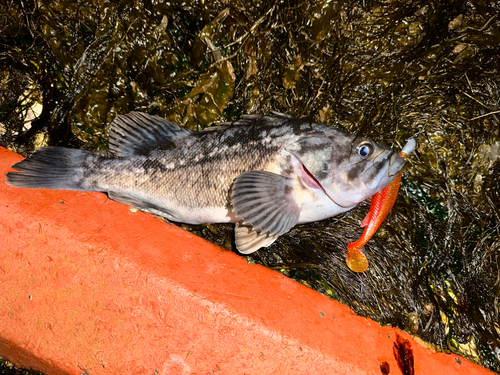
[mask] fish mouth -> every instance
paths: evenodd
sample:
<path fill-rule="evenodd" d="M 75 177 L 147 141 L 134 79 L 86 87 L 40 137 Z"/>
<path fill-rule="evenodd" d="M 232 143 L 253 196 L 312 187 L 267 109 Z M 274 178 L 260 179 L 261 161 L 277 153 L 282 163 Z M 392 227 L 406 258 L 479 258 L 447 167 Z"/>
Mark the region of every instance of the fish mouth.
<path fill-rule="evenodd" d="M 361 174 L 361 179 L 368 188 L 377 192 L 385 187 L 399 174 L 404 167 L 405 163 L 405 158 L 400 156 L 395 151 L 389 150 L 380 156 L 375 158 L 371 167 Z"/>

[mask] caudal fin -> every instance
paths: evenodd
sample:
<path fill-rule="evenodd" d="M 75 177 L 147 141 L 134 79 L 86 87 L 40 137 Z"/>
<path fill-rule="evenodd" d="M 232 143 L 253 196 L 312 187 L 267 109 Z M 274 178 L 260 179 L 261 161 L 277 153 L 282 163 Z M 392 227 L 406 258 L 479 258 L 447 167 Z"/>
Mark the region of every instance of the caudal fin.
<path fill-rule="evenodd" d="M 29 157 L 11 167 L 19 172 L 8 172 L 6 175 L 6 181 L 9 185 L 17 187 L 54 189 L 67 190 L 91 190 L 83 185 L 85 174 L 84 166 L 88 164 L 89 159 L 97 158 L 97 156 L 87 151 L 60 147 L 40 147 Z"/>

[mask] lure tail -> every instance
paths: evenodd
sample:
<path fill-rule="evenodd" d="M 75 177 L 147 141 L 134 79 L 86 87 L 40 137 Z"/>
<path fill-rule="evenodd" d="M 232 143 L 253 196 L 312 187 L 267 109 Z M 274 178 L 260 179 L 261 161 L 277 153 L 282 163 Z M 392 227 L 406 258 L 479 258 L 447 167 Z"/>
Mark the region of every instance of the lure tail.
<path fill-rule="evenodd" d="M 347 244 L 347 248 L 346 261 L 347 265 L 352 271 L 357 272 L 363 272 L 367 270 L 369 264 L 368 260 L 364 254 L 362 253 L 361 249 L 363 245 L 359 246 L 356 242 Z"/>

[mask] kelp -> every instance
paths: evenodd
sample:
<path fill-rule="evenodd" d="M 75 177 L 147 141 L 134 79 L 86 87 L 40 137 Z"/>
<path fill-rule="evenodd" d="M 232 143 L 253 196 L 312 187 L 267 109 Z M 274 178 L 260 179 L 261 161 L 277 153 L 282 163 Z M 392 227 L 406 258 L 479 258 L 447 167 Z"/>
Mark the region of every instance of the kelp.
<path fill-rule="evenodd" d="M 500 249 L 500 73 L 500 3 L 477 0 L 386 1 L 382 0 L 242 1 L 125 2 L 40 0 L 23 2 L 9 1 L 0 3 L 0 143 L 25 155 L 41 144 L 78 147 L 106 153 L 108 125 L 116 115 L 136 110 L 157 114 L 196 131 L 216 122 L 234 120 L 243 113 L 263 113 L 277 110 L 335 126 L 372 138 L 399 150 L 408 138 L 418 133 L 419 147 L 407 163 L 399 197 L 392 212 L 364 250 L 371 264 L 366 273 L 354 274 L 345 265 L 345 247 L 363 232 L 359 226 L 370 205 L 366 201 L 346 214 L 329 220 L 298 226 L 271 246 L 246 258 L 268 266 L 352 307 L 357 313 L 408 331 L 436 349 L 461 354 L 495 371 L 500 371 L 499 259 Z M 182 226 L 233 251 L 231 225 Z M 36 102 L 43 105 L 41 114 L 28 124 L 25 117 Z"/>

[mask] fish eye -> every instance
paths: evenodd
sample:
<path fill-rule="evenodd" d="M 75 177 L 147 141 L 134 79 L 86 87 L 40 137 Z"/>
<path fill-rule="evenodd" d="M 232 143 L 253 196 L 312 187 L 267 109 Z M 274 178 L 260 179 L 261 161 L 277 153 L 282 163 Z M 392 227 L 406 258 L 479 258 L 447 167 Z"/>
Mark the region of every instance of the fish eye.
<path fill-rule="evenodd" d="M 374 149 L 372 144 L 368 142 L 363 142 L 357 147 L 357 151 L 360 156 L 363 157 L 365 157 L 370 156 Z"/>

